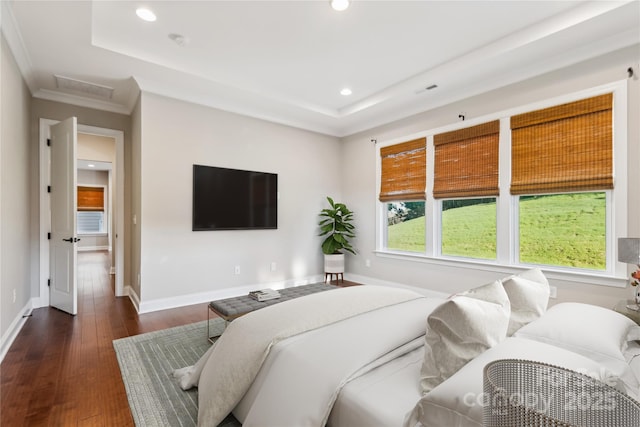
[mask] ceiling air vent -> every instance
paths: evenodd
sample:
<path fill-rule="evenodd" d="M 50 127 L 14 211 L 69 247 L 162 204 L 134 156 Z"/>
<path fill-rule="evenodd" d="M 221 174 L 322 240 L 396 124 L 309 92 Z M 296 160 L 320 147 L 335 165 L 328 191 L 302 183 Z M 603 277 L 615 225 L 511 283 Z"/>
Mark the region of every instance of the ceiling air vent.
<path fill-rule="evenodd" d="M 113 94 L 114 88 L 106 86 L 57 75 L 55 75 L 58 88 L 63 90 L 72 91 L 77 93 L 105 99 L 111 99 Z"/>
<path fill-rule="evenodd" d="M 435 89 L 438 87 L 437 84 L 433 84 L 426 87 L 418 89 L 419 90 L 415 91 L 415 94 L 421 94 L 421 93 Z"/>

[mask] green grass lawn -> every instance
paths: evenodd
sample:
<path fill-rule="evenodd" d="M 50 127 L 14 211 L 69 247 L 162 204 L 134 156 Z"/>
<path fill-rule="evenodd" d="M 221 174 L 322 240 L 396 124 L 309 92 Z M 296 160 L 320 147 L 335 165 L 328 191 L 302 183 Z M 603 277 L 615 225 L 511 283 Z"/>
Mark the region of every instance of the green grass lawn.
<path fill-rule="evenodd" d="M 487 204 L 481 204 L 445 210 L 442 217 L 442 255 L 461 256 L 474 258 L 491 259 L 496 259 L 496 202 Z"/>
<path fill-rule="evenodd" d="M 605 193 L 580 193 L 582 194 L 542 196 L 522 198 L 520 202 L 520 261 L 524 263 L 554 265 L 601 270 L 605 269 Z M 446 210 L 442 217 L 443 229 L 443 254 L 485 259 L 496 259 L 496 216 L 495 204 L 480 204 Z M 425 220 L 421 217 L 388 227 L 388 248 L 416 252 L 425 252 Z"/>

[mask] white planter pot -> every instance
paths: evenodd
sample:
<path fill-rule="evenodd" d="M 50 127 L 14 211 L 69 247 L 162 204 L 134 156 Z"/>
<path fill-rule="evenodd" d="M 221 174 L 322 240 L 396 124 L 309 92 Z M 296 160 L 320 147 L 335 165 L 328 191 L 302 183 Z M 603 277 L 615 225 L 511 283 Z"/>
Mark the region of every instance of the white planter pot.
<path fill-rule="evenodd" d="M 324 273 L 344 273 L 344 267 L 345 263 L 344 258 L 345 254 L 333 254 L 329 255 L 325 254 L 324 257 Z"/>

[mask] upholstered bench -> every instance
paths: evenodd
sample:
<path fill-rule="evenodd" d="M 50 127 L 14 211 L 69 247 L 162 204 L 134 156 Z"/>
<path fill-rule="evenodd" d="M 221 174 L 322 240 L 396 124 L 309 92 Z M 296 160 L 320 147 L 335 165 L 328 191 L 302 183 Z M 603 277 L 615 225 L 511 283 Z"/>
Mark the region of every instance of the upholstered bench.
<path fill-rule="evenodd" d="M 234 319 L 255 310 L 296 298 L 314 293 L 337 289 L 336 286 L 320 283 L 292 287 L 278 290 L 281 296 L 279 298 L 261 302 L 254 299 L 246 295 L 213 301 L 209 303 L 208 308 L 207 336 L 210 342 L 215 338 L 219 337 L 220 335 L 211 336 L 209 330 L 209 322 L 211 311 L 226 321 L 224 326 Z"/>

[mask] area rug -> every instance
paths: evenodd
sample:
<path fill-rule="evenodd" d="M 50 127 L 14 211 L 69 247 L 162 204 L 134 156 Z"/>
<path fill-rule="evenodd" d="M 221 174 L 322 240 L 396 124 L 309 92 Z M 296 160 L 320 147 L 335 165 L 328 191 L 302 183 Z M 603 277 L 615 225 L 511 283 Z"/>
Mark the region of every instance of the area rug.
<path fill-rule="evenodd" d="M 170 426 L 193 427 L 197 426 L 197 388 L 184 392 L 170 374 L 174 369 L 192 365 L 207 351 L 210 345 L 207 339 L 207 320 L 198 323 L 142 334 L 113 341 L 134 421 L 137 427 L 161 427 Z M 220 319 L 212 319 L 210 324 L 211 332 L 220 333 L 224 327 L 224 321 Z M 240 423 L 231 415 L 221 423 L 219 427 L 240 427 Z"/>

